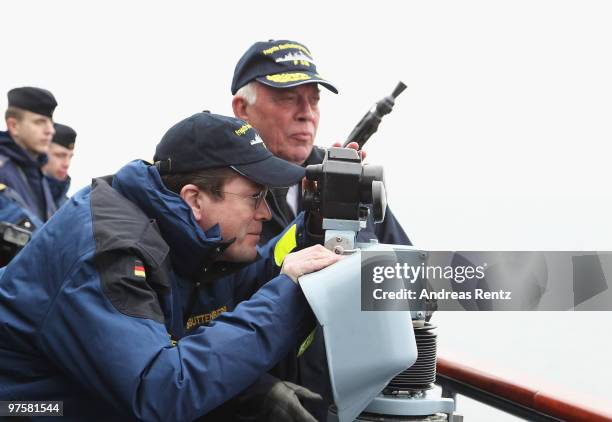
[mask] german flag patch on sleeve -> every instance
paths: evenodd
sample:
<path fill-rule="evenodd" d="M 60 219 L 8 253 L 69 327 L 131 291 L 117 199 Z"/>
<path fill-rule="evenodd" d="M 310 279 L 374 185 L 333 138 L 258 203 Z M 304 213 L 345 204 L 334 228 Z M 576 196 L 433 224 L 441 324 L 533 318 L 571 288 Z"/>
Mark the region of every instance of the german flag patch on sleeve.
<path fill-rule="evenodd" d="M 146 274 L 144 265 L 142 261 L 137 259 L 136 258 L 134 265 L 134 276 L 141 278 L 146 278 Z"/>

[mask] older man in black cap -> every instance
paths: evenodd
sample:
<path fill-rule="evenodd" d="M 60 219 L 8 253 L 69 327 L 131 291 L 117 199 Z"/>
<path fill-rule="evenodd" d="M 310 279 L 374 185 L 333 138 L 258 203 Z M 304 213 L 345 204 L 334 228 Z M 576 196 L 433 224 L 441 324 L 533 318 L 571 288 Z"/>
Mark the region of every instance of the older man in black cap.
<path fill-rule="evenodd" d="M 43 89 L 31 87 L 14 88 L 8 92 L 8 108 L 5 114 L 7 132 L 0 132 L 0 182 L 11 190 L 22 205 L 33 213 L 42 221 L 46 221 L 57 209 L 48 184 L 40 168 L 46 163 L 48 149 L 55 131 L 52 119 L 53 113 L 57 103 L 52 93 Z"/>
<path fill-rule="evenodd" d="M 319 103 L 319 84 L 337 95 L 338 91 L 335 86 L 318 72 L 313 55 L 307 47 L 295 41 L 285 40 L 271 40 L 253 44 L 241 57 L 235 68 L 231 89 L 233 96 L 232 105 L 235 116 L 249 122 L 260 134 L 267 148 L 278 157 L 302 166 L 322 163 L 324 149 L 313 146 L 320 118 Z M 273 219 L 264 229 L 262 241 L 272 237 L 279 233 L 298 212 L 301 200 L 301 193 L 297 185 L 291 188 L 272 191 L 269 197 Z M 409 239 L 391 212 L 387 210 L 385 221 L 379 224 L 369 221 L 368 227 L 360 233 L 360 241 L 376 237 L 381 242 L 395 244 L 410 244 Z"/>
<path fill-rule="evenodd" d="M 302 166 L 322 163 L 324 150 L 313 145 L 320 118 L 319 103 L 319 84 L 337 95 L 338 89 L 318 72 L 312 53 L 304 44 L 288 40 L 270 40 L 253 44 L 242 56 L 236 66 L 231 87 L 233 98 L 232 105 L 235 116 L 249 122 L 260 134 L 268 149 L 278 157 Z M 333 400 L 328 375 L 322 332 L 318 329 L 312 342 L 300 351 L 301 357 L 297 358 L 298 353 L 294 352 L 272 373 L 278 377 L 302 385 L 324 396 L 325 403 L 315 402 L 303 404 L 319 420 L 326 420 L 327 406 Z M 263 225 L 262 242 L 278 234 L 299 213 L 301 206 L 301 191 L 297 185 L 288 188 L 271 189 L 268 196 L 273 219 Z M 410 240 L 391 211 L 387 208 L 384 222 L 376 224 L 369 217 L 367 227 L 359 233 L 358 240 L 364 242 L 376 238 L 382 243 L 411 245 Z"/>
<path fill-rule="evenodd" d="M 58 207 L 62 205 L 67 199 L 67 192 L 70 186 L 71 179 L 68 172 L 74 153 L 75 142 L 77 134 L 75 130 L 66 125 L 55 123 L 54 126 L 55 130 L 55 134 L 49 147 L 48 157 L 48 161 L 43 167 L 43 171 L 47 177 L 53 198 Z"/>

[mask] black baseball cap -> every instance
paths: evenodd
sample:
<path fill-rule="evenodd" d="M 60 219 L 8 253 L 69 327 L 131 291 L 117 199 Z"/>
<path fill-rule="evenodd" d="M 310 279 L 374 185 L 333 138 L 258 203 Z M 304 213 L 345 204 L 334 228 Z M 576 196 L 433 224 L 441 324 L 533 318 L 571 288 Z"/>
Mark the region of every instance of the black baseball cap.
<path fill-rule="evenodd" d="M 233 169 L 245 177 L 259 184 L 269 187 L 286 187 L 298 183 L 305 175 L 304 168 L 274 156 L 266 147 L 259 135 L 251 125 L 239 119 L 205 112 L 201 112 L 181 121 L 168 130 L 157 146 L 154 158 L 155 164 L 161 174 L 183 173 L 192 171 L 228 167 Z"/>
<path fill-rule="evenodd" d="M 15 107 L 52 118 L 54 110 L 57 105 L 57 101 L 51 92 L 44 89 L 33 87 L 21 87 L 12 89 L 7 94 L 9 107 Z"/>
<path fill-rule="evenodd" d="M 57 123 L 54 124 L 55 133 L 51 141 L 68 149 L 73 150 L 77 134 L 75 130 L 70 127 L 69 126 Z"/>
<path fill-rule="evenodd" d="M 232 94 L 236 94 L 239 89 L 253 80 L 275 88 L 287 88 L 309 83 L 319 83 L 337 95 L 338 91 L 334 85 L 318 74 L 314 60 L 311 53 L 304 45 L 294 41 L 286 40 L 271 40 L 266 42 L 257 42 L 250 47 L 239 60 L 235 68 L 231 89 Z"/>

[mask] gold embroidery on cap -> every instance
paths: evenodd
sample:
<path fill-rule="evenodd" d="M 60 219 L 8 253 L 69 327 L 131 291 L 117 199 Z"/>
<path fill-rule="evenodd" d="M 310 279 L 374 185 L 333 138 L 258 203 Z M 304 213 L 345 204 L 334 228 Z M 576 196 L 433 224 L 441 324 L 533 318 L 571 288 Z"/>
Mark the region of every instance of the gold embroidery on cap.
<path fill-rule="evenodd" d="M 267 75 L 265 79 L 278 83 L 283 83 L 308 80 L 312 77 L 304 73 L 281 73 L 283 74 Z"/>
<path fill-rule="evenodd" d="M 287 43 L 285 44 L 279 44 L 262 51 L 263 55 L 269 55 L 281 50 L 290 49 L 297 49 L 302 51 L 308 55 L 308 56 L 312 57 L 312 55 L 309 51 L 308 49 L 301 45 L 292 43 Z"/>
<path fill-rule="evenodd" d="M 245 134 L 248 130 L 252 128 L 252 127 L 252 126 L 248 123 L 242 126 L 238 129 L 234 131 L 236 135 L 241 136 Z"/>

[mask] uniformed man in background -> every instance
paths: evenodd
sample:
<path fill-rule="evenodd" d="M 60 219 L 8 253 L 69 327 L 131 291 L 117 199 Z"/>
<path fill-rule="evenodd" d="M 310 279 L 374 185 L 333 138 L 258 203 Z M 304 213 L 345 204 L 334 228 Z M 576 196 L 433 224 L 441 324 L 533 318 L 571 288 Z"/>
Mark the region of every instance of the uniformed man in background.
<path fill-rule="evenodd" d="M 7 132 L 0 132 L 0 182 L 10 188 L 18 195 L 27 208 L 41 220 L 46 221 L 58 209 L 52 197 L 47 180 L 43 177 L 42 166 L 46 163 L 48 150 L 55 131 L 52 119 L 57 103 L 52 93 L 44 89 L 31 87 L 14 88 L 8 92 L 8 107 L 5 114 Z"/>
<path fill-rule="evenodd" d="M 67 199 L 67 193 L 70 186 L 71 179 L 68 173 L 72 159 L 74 155 L 74 149 L 77 134 L 75 130 L 64 124 L 54 123 L 55 134 L 49 147 L 48 157 L 48 161 L 43 167 L 43 171 L 46 176 L 55 202 L 58 207 L 62 205 Z"/>
<path fill-rule="evenodd" d="M 41 170 L 47 159 L 48 148 L 55 131 L 52 118 L 57 103 L 52 93 L 41 88 L 24 87 L 12 89 L 8 93 L 8 107 L 5 113 L 7 132 L 0 131 L 0 265 L 5 265 L 28 240 L 32 232 L 41 227 L 46 220 L 56 211 L 57 205 L 53 199 L 49 185 Z"/>

